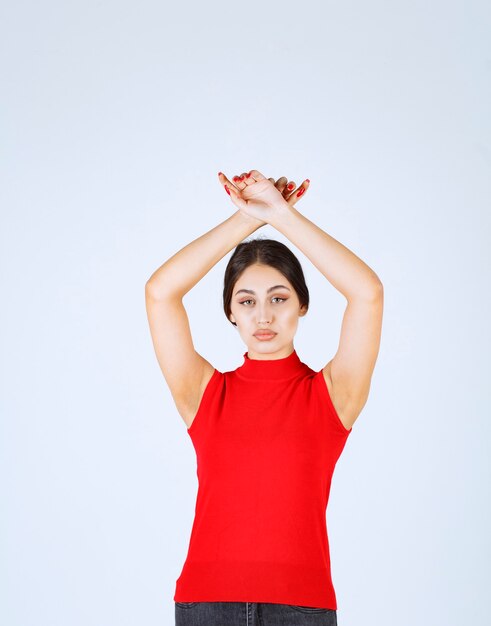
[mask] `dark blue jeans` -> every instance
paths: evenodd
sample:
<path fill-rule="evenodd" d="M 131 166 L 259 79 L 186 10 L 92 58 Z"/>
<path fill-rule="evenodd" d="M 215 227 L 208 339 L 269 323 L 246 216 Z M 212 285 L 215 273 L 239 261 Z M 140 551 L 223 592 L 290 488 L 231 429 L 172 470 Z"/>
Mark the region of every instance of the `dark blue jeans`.
<path fill-rule="evenodd" d="M 337 626 L 337 613 L 334 609 L 310 607 L 297 605 L 266 603 L 234 602 L 175 602 L 175 626 Z"/>

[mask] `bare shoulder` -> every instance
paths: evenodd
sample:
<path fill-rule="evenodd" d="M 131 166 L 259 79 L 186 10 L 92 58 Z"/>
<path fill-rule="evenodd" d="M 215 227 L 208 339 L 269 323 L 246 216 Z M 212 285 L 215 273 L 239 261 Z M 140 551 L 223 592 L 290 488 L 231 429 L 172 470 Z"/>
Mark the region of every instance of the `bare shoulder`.
<path fill-rule="evenodd" d="M 346 429 L 351 429 L 358 416 L 362 408 L 358 408 L 350 403 L 349 395 L 346 391 L 336 386 L 333 382 L 331 374 L 331 366 L 332 360 L 322 370 L 331 401 L 341 422 Z"/>
<path fill-rule="evenodd" d="M 380 346 L 384 299 L 382 282 L 378 281 L 369 293 L 348 300 L 343 318 L 338 350 L 332 359 L 323 369 L 324 376 L 332 401 L 341 421 L 346 428 L 350 429 L 361 412 L 367 401 L 370 389 L 372 376 L 376 362 Z"/>
<path fill-rule="evenodd" d="M 190 428 L 198 411 L 204 392 L 214 373 L 216 368 L 207 361 L 203 366 L 204 367 L 203 376 L 198 386 L 193 390 L 191 390 L 187 398 L 180 401 L 175 402 L 177 410 L 185 422 L 187 428 Z"/>

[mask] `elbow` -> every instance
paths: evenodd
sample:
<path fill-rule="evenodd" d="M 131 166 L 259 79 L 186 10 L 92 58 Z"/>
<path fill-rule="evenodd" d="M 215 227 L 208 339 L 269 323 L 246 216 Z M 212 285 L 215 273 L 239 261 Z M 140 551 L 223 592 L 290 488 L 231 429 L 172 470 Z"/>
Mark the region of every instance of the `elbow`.
<path fill-rule="evenodd" d="M 146 294 L 151 292 L 154 288 L 154 286 L 150 278 L 145 284 L 145 292 Z"/>
<path fill-rule="evenodd" d="M 382 295 L 383 293 L 383 284 L 381 280 L 375 271 L 371 270 L 371 281 L 370 279 L 371 290 L 375 295 L 379 294 Z"/>
<path fill-rule="evenodd" d="M 362 293 L 365 300 L 374 301 L 378 300 L 383 299 L 384 295 L 383 283 L 376 277 L 365 285 Z"/>
<path fill-rule="evenodd" d="M 150 279 L 145 283 L 145 298 L 148 299 L 157 300 L 162 299 L 163 294 L 162 293 L 162 289 L 157 286 L 155 282 Z"/>
<path fill-rule="evenodd" d="M 172 289 L 170 283 L 161 278 L 158 281 L 150 279 L 145 283 L 145 296 L 146 300 L 160 301 L 178 298 L 182 300 L 183 294 L 173 289 Z"/>
<path fill-rule="evenodd" d="M 383 283 L 377 278 L 377 279 L 373 284 L 370 291 L 372 297 L 375 298 L 379 298 L 383 297 L 384 292 Z"/>

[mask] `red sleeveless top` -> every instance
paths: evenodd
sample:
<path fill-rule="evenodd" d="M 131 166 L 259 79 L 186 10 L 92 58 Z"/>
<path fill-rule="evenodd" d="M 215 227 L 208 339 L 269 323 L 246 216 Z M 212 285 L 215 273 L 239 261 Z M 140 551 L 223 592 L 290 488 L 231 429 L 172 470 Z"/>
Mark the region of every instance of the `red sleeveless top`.
<path fill-rule="evenodd" d="M 287 358 L 263 360 L 250 359 L 246 351 L 243 365 L 232 371 L 222 372 L 215 370 L 205 390 L 197 413 L 188 432 L 196 451 L 198 487 L 194 518 L 187 556 L 176 585 L 174 601 L 243 602 L 279 603 L 338 609 L 331 575 L 326 513 L 333 471 L 352 429 L 345 429 L 334 409 L 322 371 L 316 372 L 300 361 L 295 349 Z"/>

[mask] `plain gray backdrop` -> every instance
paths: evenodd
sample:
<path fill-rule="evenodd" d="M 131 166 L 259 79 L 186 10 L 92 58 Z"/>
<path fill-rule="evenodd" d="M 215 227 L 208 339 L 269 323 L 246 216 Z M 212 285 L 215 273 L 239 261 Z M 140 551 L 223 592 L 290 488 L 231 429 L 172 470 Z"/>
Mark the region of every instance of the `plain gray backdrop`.
<path fill-rule="evenodd" d="M 385 286 L 385 305 L 381 347 L 369 397 L 335 470 L 327 516 L 339 626 L 484 625 L 489 623 L 490 545 L 490 273 L 491 65 L 489 4 L 482 1 L 210 2 L 20 1 L 2 4 L 0 12 L 1 86 L 1 244 L 0 621 L 9 626 L 164 626 L 173 624 L 175 583 L 186 556 L 197 488 L 195 451 L 159 368 L 151 342 L 144 302 L 144 282 L 170 256 L 237 210 L 217 180 L 219 170 L 230 177 L 255 167 L 266 176 L 312 182 L 296 208 L 358 255 L 376 271 Z M 271 236 L 290 245 L 302 263 L 311 295 L 310 312 L 300 322 L 294 345 L 302 361 L 318 371 L 336 352 L 345 300 L 298 249 L 268 225 L 252 236 Z M 227 254 L 185 298 L 196 349 L 223 372 L 241 366 L 246 348 L 221 310 L 221 290 Z"/>

